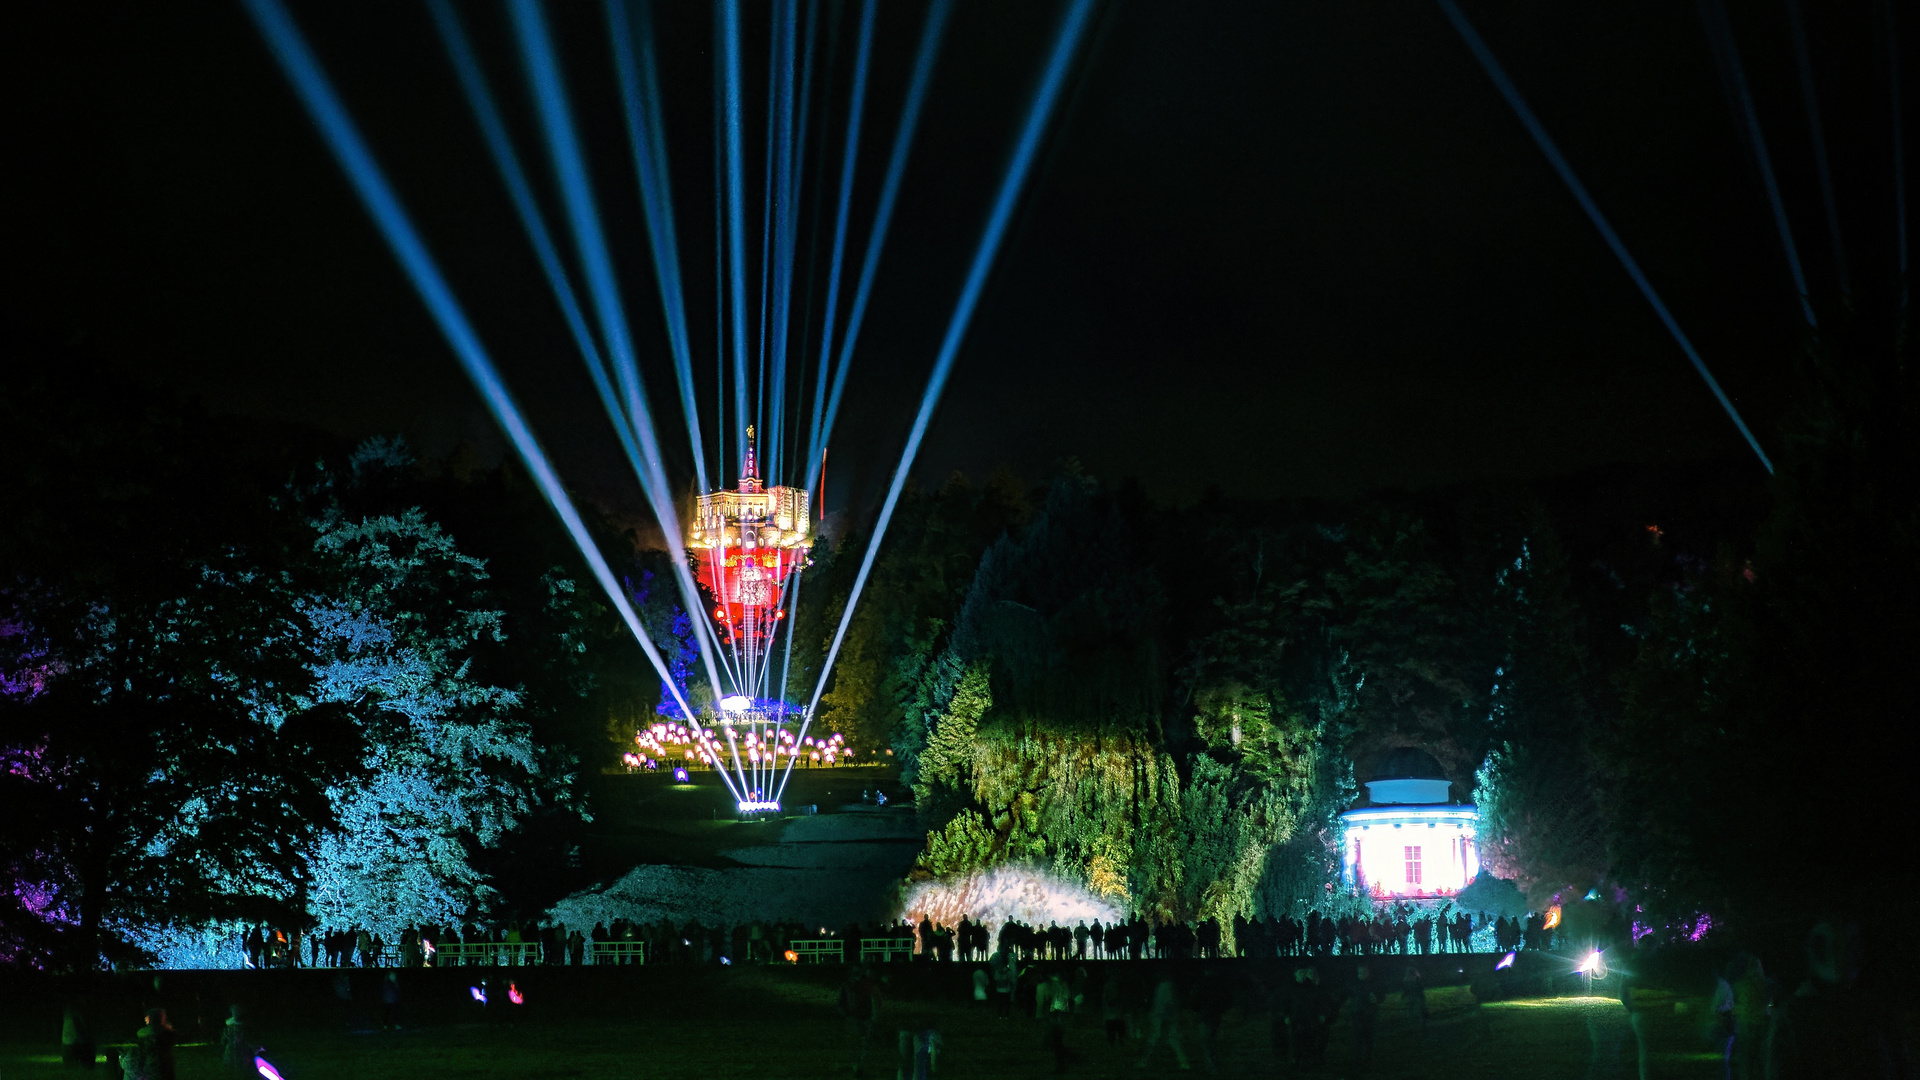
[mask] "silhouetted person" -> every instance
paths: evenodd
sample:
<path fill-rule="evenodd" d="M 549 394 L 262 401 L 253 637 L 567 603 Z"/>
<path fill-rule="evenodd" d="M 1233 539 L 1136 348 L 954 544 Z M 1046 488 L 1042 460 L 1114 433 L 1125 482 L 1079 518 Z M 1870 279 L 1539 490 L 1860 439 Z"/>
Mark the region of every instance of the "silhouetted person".
<path fill-rule="evenodd" d="M 1371 978 L 1370 968 L 1361 964 L 1355 971 L 1355 981 L 1349 992 L 1349 1006 L 1354 1032 L 1356 1059 L 1360 1068 L 1364 1069 L 1370 1064 L 1373 1051 L 1376 1024 L 1381 998 Z"/>
<path fill-rule="evenodd" d="M 1156 1047 L 1164 1040 L 1170 1046 L 1180 1069 L 1190 1068 L 1182 1043 L 1179 1027 L 1179 998 L 1171 965 L 1162 964 L 1149 997 L 1147 1046 L 1135 1067 L 1144 1068 L 1149 1065 Z"/>
<path fill-rule="evenodd" d="M 1639 1080 L 1649 1080 L 1649 1059 L 1648 1030 L 1649 1018 L 1646 1007 L 1639 997 L 1639 977 L 1632 971 L 1621 970 L 1615 973 L 1620 981 L 1619 994 L 1636 1046 L 1636 1074 Z"/>
<path fill-rule="evenodd" d="M 992 955 L 989 964 L 993 973 L 996 1011 L 997 1017 L 1010 1018 L 1014 997 L 1018 989 L 1019 966 L 1011 943 L 1003 943 L 999 950 Z"/>
<path fill-rule="evenodd" d="M 1295 971 L 1295 984 L 1287 1004 L 1287 1027 L 1295 1064 L 1306 1067 L 1318 1066 L 1324 1062 L 1327 1028 L 1335 1011 L 1335 1003 L 1320 986 L 1317 968 L 1303 967 Z"/>
<path fill-rule="evenodd" d="M 1036 991 L 1037 1007 L 1043 1006 L 1041 1019 L 1047 1024 L 1042 1046 L 1054 1057 L 1054 1072 L 1058 1074 L 1066 1072 L 1067 1066 L 1078 1057 L 1068 1049 L 1065 1041 L 1066 1023 L 1071 1011 L 1071 992 L 1067 982 L 1056 972 Z"/>
<path fill-rule="evenodd" d="M 1209 967 L 1203 971 L 1201 979 L 1193 993 L 1192 1003 L 1201 1023 L 1201 1048 L 1204 1062 L 1209 1071 L 1218 1071 L 1217 1046 L 1219 1030 L 1225 1015 L 1232 1006 L 1232 989 L 1216 967 Z"/>
<path fill-rule="evenodd" d="M 145 1016 L 145 1025 L 136 1033 L 134 1046 L 122 1055 L 121 1062 L 128 1080 L 177 1080 L 174 1053 L 174 1033 L 164 1009 L 154 1009 Z"/>
<path fill-rule="evenodd" d="M 913 1031 L 901 1030 L 898 1034 L 898 1067 L 895 1080 L 931 1080 L 936 1075 L 938 1057 L 943 1045 L 943 1039 L 938 1029 L 933 1027 L 928 1027 Z"/>
<path fill-rule="evenodd" d="M 880 1012 L 881 998 L 877 981 L 861 966 L 855 965 L 839 994 L 838 1006 L 847 1023 L 849 1031 L 855 1042 L 855 1058 L 853 1071 L 856 1078 L 863 1076 L 866 1057 L 871 1047 L 871 1036 Z"/>
<path fill-rule="evenodd" d="M 1101 994 L 1101 1013 L 1109 1046 L 1119 1046 L 1126 1036 L 1127 1022 L 1128 996 L 1125 982 L 1118 971 L 1110 969 L 1105 977 Z"/>
<path fill-rule="evenodd" d="M 1728 1010 L 1731 1032 L 1727 1055 L 1728 1074 L 1738 1080 L 1759 1080 L 1763 1073 L 1768 1014 L 1767 987 L 1763 968 L 1759 960 L 1750 954 L 1740 953 L 1728 965 L 1726 976 L 1730 1000 Z"/>
<path fill-rule="evenodd" d="M 62 1025 L 62 1063 L 67 1066 L 88 1069 L 94 1068 L 96 1061 L 96 1046 L 88 1013 L 85 1004 L 76 1002 L 67 1006 L 64 1011 Z"/>
<path fill-rule="evenodd" d="M 1856 927 L 1823 922 L 1814 928 L 1806 944 L 1810 978 L 1774 1011 L 1768 1042 L 1766 1080 L 1822 1080 L 1845 1077 L 1851 1080 L 1913 1080 L 1913 1063 L 1896 1015 L 1856 987 L 1860 946 Z"/>
<path fill-rule="evenodd" d="M 222 1059 L 228 1070 L 239 1076 L 257 1076 L 254 1060 L 258 1049 L 247 1023 L 243 1006 L 235 1004 L 230 1007 L 229 1016 L 225 1021 L 220 1036 Z"/>
<path fill-rule="evenodd" d="M 1417 966 L 1409 965 L 1402 979 L 1401 997 L 1403 1010 L 1411 1017 L 1417 1018 L 1424 1025 L 1428 1016 L 1423 978 Z"/>

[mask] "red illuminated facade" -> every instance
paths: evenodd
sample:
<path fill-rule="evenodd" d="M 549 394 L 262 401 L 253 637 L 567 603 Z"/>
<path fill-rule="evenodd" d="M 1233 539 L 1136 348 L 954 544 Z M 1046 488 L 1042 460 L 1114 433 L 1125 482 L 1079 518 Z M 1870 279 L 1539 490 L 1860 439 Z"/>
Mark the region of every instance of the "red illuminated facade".
<path fill-rule="evenodd" d="M 757 658 L 784 617 L 783 601 L 786 588 L 810 559 L 809 494 L 803 489 L 780 486 L 765 488 L 757 474 L 752 431 L 749 427 L 745 470 L 737 489 L 724 489 L 700 496 L 686 544 L 697 560 L 697 579 L 715 605 L 710 611 L 725 640 Z"/>

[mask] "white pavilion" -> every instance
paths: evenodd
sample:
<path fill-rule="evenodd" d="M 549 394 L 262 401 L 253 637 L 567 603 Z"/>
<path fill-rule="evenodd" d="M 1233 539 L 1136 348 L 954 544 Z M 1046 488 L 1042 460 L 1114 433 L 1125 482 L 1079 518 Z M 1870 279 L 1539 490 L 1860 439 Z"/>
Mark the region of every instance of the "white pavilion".
<path fill-rule="evenodd" d="M 1344 826 L 1344 877 L 1348 884 L 1379 899 L 1443 898 L 1456 894 L 1480 872 L 1476 847 L 1477 807 L 1450 800 L 1451 783 L 1433 757 L 1417 749 L 1402 748 L 1388 752 L 1377 765 L 1374 778 L 1365 782 L 1368 794 L 1365 803 L 1340 815 Z"/>

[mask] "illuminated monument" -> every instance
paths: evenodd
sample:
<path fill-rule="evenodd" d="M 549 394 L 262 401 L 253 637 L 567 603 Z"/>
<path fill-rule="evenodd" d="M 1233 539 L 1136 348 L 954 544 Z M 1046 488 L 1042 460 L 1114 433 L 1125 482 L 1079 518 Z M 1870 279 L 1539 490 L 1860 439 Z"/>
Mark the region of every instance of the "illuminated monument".
<path fill-rule="evenodd" d="M 1477 807 L 1449 801 L 1450 782 L 1432 756 L 1408 747 L 1387 752 L 1365 785 L 1369 795 L 1364 805 L 1344 812 L 1344 874 L 1348 884 L 1379 899 L 1446 898 L 1459 892 L 1479 871 L 1476 843 Z"/>
<path fill-rule="evenodd" d="M 697 562 L 697 579 L 714 603 L 712 613 L 735 690 L 718 701 L 718 729 L 725 742 L 709 734 L 700 755 L 723 769 L 730 762 L 738 779 L 739 809 L 743 812 L 779 811 L 775 786 L 781 768 L 801 757 L 824 755 L 829 763 L 840 748 L 838 739 L 816 741 L 793 730 L 804 712 L 783 700 L 784 684 L 772 689 L 771 646 L 780 623 L 786 619 L 785 596 L 807 563 L 811 545 L 808 491 L 782 486 L 765 487 L 758 473 L 752 427 L 746 428 L 745 459 L 738 487 L 700 494 L 686 541 Z"/>
<path fill-rule="evenodd" d="M 752 427 L 748 427 L 745 466 L 737 489 L 723 489 L 699 496 L 686 546 L 698 556 L 698 580 L 715 602 L 713 615 L 726 643 L 740 651 L 744 670 L 754 676 L 764 675 L 764 656 L 778 623 L 785 618 L 783 595 L 792 578 L 807 564 L 812 540 L 809 525 L 809 494 L 803 489 L 779 486 L 764 489 L 757 470 Z M 749 677 L 746 684 L 757 687 L 759 679 Z"/>

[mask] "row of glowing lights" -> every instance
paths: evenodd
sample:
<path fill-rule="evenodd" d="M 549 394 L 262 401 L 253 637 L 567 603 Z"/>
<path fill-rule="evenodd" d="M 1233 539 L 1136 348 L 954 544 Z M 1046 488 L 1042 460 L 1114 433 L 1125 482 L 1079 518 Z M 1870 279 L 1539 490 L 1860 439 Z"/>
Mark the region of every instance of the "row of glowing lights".
<path fill-rule="evenodd" d="M 635 739 L 641 752 L 623 754 L 623 762 L 631 767 L 641 767 L 649 760 L 663 761 L 674 757 L 716 764 L 733 751 L 728 748 L 745 745 L 747 760 L 756 763 L 763 761 L 776 762 L 782 758 L 795 758 L 804 753 L 809 760 L 833 764 L 838 758 L 852 755 L 840 733 L 817 739 L 811 735 L 797 740 L 790 731 L 737 732 L 731 727 L 722 729 L 722 737 L 711 730 L 696 731 L 680 724 L 658 723 L 637 733 Z"/>

